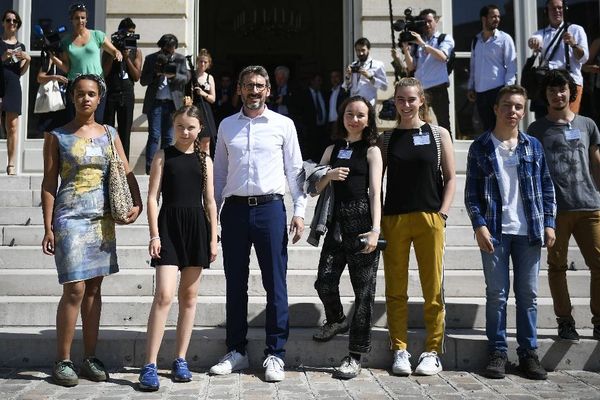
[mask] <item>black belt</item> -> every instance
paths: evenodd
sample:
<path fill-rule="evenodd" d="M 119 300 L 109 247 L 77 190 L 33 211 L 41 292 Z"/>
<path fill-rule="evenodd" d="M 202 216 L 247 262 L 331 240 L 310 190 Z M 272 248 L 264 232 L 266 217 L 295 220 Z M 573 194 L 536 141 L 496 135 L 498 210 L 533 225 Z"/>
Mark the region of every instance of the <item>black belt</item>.
<path fill-rule="evenodd" d="M 277 200 L 282 200 L 284 195 L 278 194 L 266 194 L 268 195 L 250 196 L 231 196 L 226 198 L 226 201 L 229 201 L 237 203 L 241 203 L 246 204 L 250 206 L 254 206 L 258 205 Z"/>

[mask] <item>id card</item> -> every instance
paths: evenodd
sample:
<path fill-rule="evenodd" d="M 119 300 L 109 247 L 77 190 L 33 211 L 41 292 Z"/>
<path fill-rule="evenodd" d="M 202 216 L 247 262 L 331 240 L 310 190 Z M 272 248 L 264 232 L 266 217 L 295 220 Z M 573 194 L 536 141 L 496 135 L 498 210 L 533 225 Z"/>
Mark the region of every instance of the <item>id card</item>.
<path fill-rule="evenodd" d="M 338 159 L 350 159 L 352 154 L 352 149 L 340 149 L 338 153 Z"/>
<path fill-rule="evenodd" d="M 581 139 L 581 133 L 579 129 L 575 128 L 573 128 L 565 130 L 565 136 L 566 140 L 570 141 L 571 140 L 577 140 Z"/>
<path fill-rule="evenodd" d="M 85 155 L 89 157 L 99 156 L 103 156 L 102 148 L 101 147 L 93 146 L 86 146 L 86 151 Z"/>
<path fill-rule="evenodd" d="M 430 144 L 430 137 L 428 133 L 424 133 L 426 134 L 414 134 L 413 137 L 413 143 L 415 146 L 419 146 L 426 145 Z"/>

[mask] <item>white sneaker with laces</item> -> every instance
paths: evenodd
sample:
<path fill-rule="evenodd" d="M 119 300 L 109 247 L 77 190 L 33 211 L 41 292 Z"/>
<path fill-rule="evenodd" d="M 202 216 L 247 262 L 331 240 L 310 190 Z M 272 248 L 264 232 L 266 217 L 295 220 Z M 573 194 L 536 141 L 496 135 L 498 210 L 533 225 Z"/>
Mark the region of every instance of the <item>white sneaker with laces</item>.
<path fill-rule="evenodd" d="M 232 373 L 232 372 L 249 368 L 249 362 L 247 354 L 243 355 L 235 350 L 230 351 L 232 352 L 227 353 L 224 357 L 220 359 L 218 363 L 211 367 L 210 373 L 216 375 L 224 375 Z"/>
<path fill-rule="evenodd" d="M 411 375 L 412 371 L 411 365 L 409 360 L 411 356 L 406 350 L 396 350 L 394 353 L 394 359 L 392 367 L 392 372 L 397 375 L 406 376 Z"/>
<path fill-rule="evenodd" d="M 278 382 L 284 380 L 285 376 L 284 367 L 284 361 L 278 357 L 274 355 L 268 355 L 263 364 L 263 367 L 265 367 L 265 381 L 270 382 Z"/>
<path fill-rule="evenodd" d="M 427 376 L 434 375 L 442 371 L 442 365 L 436 351 L 430 352 L 423 352 L 420 357 L 418 366 L 415 370 L 415 374 L 420 375 L 425 375 Z"/>

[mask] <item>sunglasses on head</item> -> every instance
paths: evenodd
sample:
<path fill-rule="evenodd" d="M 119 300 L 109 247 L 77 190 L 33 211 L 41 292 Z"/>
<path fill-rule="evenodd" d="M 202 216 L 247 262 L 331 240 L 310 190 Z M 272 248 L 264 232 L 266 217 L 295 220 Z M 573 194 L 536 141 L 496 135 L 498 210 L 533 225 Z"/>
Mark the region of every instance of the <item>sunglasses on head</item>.
<path fill-rule="evenodd" d="M 69 9 L 69 13 L 73 13 L 77 11 L 86 11 L 86 5 L 81 3 L 80 3 L 72 5 Z"/>

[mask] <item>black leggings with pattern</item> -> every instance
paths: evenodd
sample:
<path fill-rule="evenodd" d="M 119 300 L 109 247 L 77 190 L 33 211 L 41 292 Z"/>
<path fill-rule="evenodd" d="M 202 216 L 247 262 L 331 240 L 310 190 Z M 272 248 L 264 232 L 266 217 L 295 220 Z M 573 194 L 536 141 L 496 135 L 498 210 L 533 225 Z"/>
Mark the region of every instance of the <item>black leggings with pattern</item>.
<path fill-rule="evenodd" d="M 327 322 L 337 322 L 344 319 L 344 311 L 340 300 L 339 285 L 341 275 L 347 263 L 351 282 L 355 296 L 354 307 L 354 315 L 350 326 L 349 341 L 349 351 L 356 353 L 368 353 L 371 348 L 371 318 L 373 310 L 378 265 L 380 252 L 376 250 L 368 254 L 358 253 L 355 243 L 358 235 L 370 231 L 372 223 L 368 199 L 336 204 L 334 211 L 334 220 L 328 231 L 323 244 L 318 267 L 318 274 L 315 286 L 320 298 L 324 305 Z M 341 243 L 337 241 L 334 226 L 336 221 L 339 225 L 342 239 Z"/>

